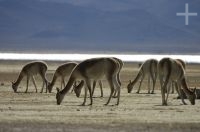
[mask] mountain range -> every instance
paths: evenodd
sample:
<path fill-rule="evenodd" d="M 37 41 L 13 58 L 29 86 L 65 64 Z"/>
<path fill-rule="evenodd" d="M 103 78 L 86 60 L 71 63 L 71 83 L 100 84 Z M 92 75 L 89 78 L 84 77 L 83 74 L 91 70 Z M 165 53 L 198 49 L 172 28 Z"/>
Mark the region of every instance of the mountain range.
<path fill-rule="evenodd" d="M 77 52 L 85 52 L 89 51 L 96 52 L 120 52 L 143 53 L 185 53 L 199 53 L 200 50 L 200 0 L 194 0 L 190 1 L 186 0 L 177 0 L 173 1 L 169 0 L 100 0 L 0 0 L 0 51 L 49 51 L 68 52 L 72 51 Z M 185 17 L 181 16 L 176 16 L 176 12 L 185 12 L 185 3 L 189 3 L 189 11 L 199 13 L 196 17 L 193 16 L 189 17 L 189 25 L 185 26 Z"/>

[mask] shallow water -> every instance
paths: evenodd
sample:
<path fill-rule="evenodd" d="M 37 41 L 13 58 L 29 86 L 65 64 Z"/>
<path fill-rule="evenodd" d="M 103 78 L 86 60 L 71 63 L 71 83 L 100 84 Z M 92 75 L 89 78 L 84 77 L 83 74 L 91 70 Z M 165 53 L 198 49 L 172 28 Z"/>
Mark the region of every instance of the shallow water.
<path fill-rule="evenodd" d="M 159 60 L 164 57 L 170 57 L 176 59 L 181 59 L 189 63 L 200 63 L 200 55 L 170 55 L 164 54 L 166 55 L 158 54 L 81 54 L 77 53 L 73 54 L 49 54 L 51 53 L 46 54 L 32 53 L 31 54 L 27 53 L 0 53 L 0 59 L 3 60 L 42 60 L 59 61 L 63 61 L 67 60 L 72 61 L 80 61 L 91 58 L 100 57 L 116 57 L 121 59 L 124 61 L 130 62 L 134 61 L 137 62 L 141 62 L 146 60 L 152 58 Z"/>

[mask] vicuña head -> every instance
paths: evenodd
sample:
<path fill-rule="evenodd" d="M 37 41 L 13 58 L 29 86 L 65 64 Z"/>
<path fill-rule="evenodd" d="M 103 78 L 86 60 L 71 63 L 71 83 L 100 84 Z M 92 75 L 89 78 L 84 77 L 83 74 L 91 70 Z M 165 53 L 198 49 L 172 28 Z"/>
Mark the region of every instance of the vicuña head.
<path fill-rule="evenodd" d="M 191 89 L 191 94 L 190 94 L 187 95 L 186 93 L 187 97 L 193 106 L 194 104 L 195 106 L 196 93 L 196 89 L 195 87 L 192 91 Z"/>
<path fill-rule="evenodd" d="M 17 87 L 15 83 L 13 81 L 12 83 L 12 88 L 16 94 L 17 91 Z"/>
<path fill-rule="evenodd" d="M 52 91 L 53 86 L 52 83 L 48 82 L 47 88 L 48 88 L 49 93 L 53 92 Z"/>
<path fill-rule="evenodd" d="M 183 89 L 181 89 L 180 94 L 177 98 L 178 99 L 182 98 L 181 97 L 181 96 L 185 99 L 189 99 L 189 100 L 193 106 L 194 104 L 195 106 L 195 99 L 198 98 L 198 93 L 200 90 L 200 89 L 196 89 L 196 87 L 194 88 L 190 88 L 190 90 L 189 88 L 190 92 L 187 96 Z"/>
<path fill-rule="evenodd" d="M 129 80 L 129 84 L 127 86 L 128 93 L 131 93 L 133 87 L 131 81 L 132 80 Z"/>
<path fill-rule="evenodd" d="M 57 89 L 56 100 L 57 98 L 57 105 L 60 105 L 63 99 L 64 99 L 64 95 L 61 94 L 63 93 L 61 93 L 59 88 L 55 88 Z"/>

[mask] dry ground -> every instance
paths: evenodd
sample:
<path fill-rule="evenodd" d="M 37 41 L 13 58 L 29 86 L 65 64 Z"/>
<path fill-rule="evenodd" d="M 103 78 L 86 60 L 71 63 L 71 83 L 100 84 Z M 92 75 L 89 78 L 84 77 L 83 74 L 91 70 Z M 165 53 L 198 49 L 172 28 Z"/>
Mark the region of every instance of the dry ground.
<path fill-rule="evenodd" d="M 11 87 L 11 81 L 15 80 L 22 67 L 27 62 L 23 61 L 0 61 L 0 84 L 1 82 L 0 91 L 0 131 L 4 132 L 7 131 L 9 132 L 13 131 L 18 132 L 23 131 L 30 132 L 34 131 L 41 132 L 52 132 L 56 131 L 60 132 L 67 131 L 81 131 L 90 132 L 95 131 L 99 132 L 104 131 L 112 131 L 110 132 L 119 131 L 123 132 L 126 131 L 153 131 L 151 132 L 160 131 L 199 131 L 200 127 L 200 102 L 198 99 L 195 106 L 190 105 L 189 101 L 187 100 L 188 105 L 182 105 L 181 100 L 174 99 L 178 94 L 170 94 L 169 99 L 169 106 L 161 106 L 161 97 L 159 89 L 159 82 L 156 86 L 156 94 L 146 94 L 147 81 L 146 80 L 142 86 L 141 94 L 135 94 L 137 86 L 136 85 L 131 94 L 127 93 L 126 86 L 129 80 L 134 78 L 138 71 L 137 63 L 125 63 L 121 73 L 122 89 L 121 97 L 119 106 L 111 106 L 116 103 L 116 99 L 112 99 L 109 106 L 104 106 L 108 98 L 110 90 L 106 82 L 104 82 L 104 97 L 99 99 L 100 92 L 98 88 L 96 88 L 94 102 L 92 106 L 79 106 L 83 101 L 83 95 L 79 98 L 75 97 L 74 93 L 68 93 L 60 106 L 56 105 L 56 101 L 55 97 L 56 91 L 54 86 L 53 93 L 35 93 L 33 85 L 30 81 L 29 93 L 23 93 L 25 90 L 25 78 L 18 89 L 19 93 L 14 93 Z M 191 65 L 187 65 L 187 71 L 188 81 L 190 86 L 199 86 L 199 81 L 200 69 L 199 65 L 189 64 Z M 50 81 L 55 68 L 63 62 L 47 62 L 49 66 L 48 78 Z M 38 87 L 39 89 L 41 85 L 40 77 L 37 81 Z M 59 83 L 56 84 L 59 88 Z M 89 99 L 87 99 L 87 100 L 89 104 Z"/>

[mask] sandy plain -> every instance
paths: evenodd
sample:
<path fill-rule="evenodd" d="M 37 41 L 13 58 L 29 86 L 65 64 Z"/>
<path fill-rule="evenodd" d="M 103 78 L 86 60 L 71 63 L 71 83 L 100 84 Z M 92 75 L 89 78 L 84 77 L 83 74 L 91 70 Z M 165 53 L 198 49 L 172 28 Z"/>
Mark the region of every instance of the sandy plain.
<path fill-rule="evenodd" d="M 34 131 L 41 132 L 72 132 L 76 131 L 91 132 L 95 131 L 100 132 L 108 131 L 115 132 L 115 131 L 122 132 L 128 131 L 129 132 L 137 131 L 150 132 L 163 131 L 167 132 L 168 131 L 173 132 L 200 131 L 200 101 L 196 99 L 196 105 L 192 106 L 187 99 L 188 105 L 183 105 L 181 101 L 176 99 L 177 94 L 170 94 L 169 99 L 169 106 L 161 106 L 161 98 L 159 81 L 157 81 L 155 94 L 147 94 L 147 78 L 142 85 L 142 89 L 141 94 L 135 94 L 138 84 L 133 89 L 132 93 L 128 94 L 126 87 L 130 79 L 134 79 L 138 71 L 138 63 L 126 63 L 121 71 L 122 89 L 120 101 L 120 106 L 113 106 L 116 102 L 115 98 L 112 99 L 109 106 L 104 106 L 108 98 L 110 90 L 106 81 L 103 79 L 104 93 L 104 97 L 100 98 L 100 92 L 99 88 L 96 88 L 93 105 L 91 106 L 79 106 L 83 101 L 83 93 L 80 98 L 75 97 L 75 93 L 68 93 L 65 97 L 61 105 L 56 105 L 56 101 L 55 97 L 56 93 L 55 87 L 60 87 L 60 83 L 57 81 L 52 93 L 35 93 L 35 92 L 32 82 L 30 82 L 29 93 L 24 93 L 26 85 L 26 79 L 23 79 L 18 90 L 18 93 L 14 93 L 11 87 L 11 82 L 16 79 L 23 65 L 29 61 L 10 61 L 2 60 L 0 63 L 0 131 L 5 132 L 19 132 L 23 131 L 30 132 Z M 199 87 L 200 71 L 200 66 L 197 64 L 187 64 L 187 68 L 186 73 L 189 86 L 193 87 L 195 86 Z M 58 65 L 64 62 L 46 62 L 49 66 L 48 75 L 47 73 L 48 80 L 51 80 L 54 71 Z M 39 89 L 42 86 L 40 77 L 37 77 L 37 83 Z M 87 99 L 87 100 L 89 104 L 89 99 Z"/>

